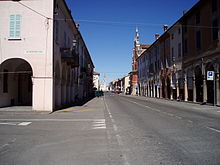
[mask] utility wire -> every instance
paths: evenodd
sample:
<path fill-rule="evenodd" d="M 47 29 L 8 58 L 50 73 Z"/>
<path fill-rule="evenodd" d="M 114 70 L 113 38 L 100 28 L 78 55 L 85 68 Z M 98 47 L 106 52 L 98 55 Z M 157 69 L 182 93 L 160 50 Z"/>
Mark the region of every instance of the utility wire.
<path fill-rule="evenodd" d="M 25 7 L 34 12 L 43 17 L 47 19 L 53 19 L 51 18 L 50 18 L 44 15 L 39 12 L 24 4 L 20 2 L 18 2 L 19 4 Z"/>
<path fill-rule="evenodd" d="M 137 22 L 131 22 L 115 21 L 108 21 L 102 20 L 104 21 L 94 20 L 80 20 L 80 19 L 76 22 L 88 23 L 101 24 L 105 24 L 122 25 L 132 25 L 139 26 L 137 25 L 142 26 L 163 26 L 164 24 L 149 23 Z M 21 5 L 25 7 L 34 12 L 43 17 L 51 20 L 64 21 L 73 21 L 72 19 L 68 19 L 56 18 L 57 19 L 50 18 L 37 11 L 26 5 L 20 2 L 17 2 Z M 192 25 L 173 25 L 176 27 L 180 27 L 184 26 L 182 27 L 199 28 L 204 28 L 215 29 L 219 29 L 220 27 L 220 26 L 215 27 L 211 26 Z"/>

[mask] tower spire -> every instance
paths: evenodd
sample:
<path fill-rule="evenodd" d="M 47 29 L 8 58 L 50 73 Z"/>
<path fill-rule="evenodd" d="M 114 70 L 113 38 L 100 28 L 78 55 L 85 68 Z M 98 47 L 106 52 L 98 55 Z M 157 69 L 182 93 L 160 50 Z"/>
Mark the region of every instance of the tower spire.
<path fill-rule="evenodd" d="M 136 27 L 136 34 L 135 39 L 136 45 L 139 45 L 140 43 L 139 38 L 139 34 L 138 27 Z"/>

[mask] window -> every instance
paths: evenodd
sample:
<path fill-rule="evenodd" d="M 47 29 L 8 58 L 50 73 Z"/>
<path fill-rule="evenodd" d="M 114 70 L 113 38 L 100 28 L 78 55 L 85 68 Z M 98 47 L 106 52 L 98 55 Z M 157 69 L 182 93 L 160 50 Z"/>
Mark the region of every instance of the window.
<path fill-rule="evenodd" d="M 212 12 L 218 11 L 217 10 L 217 0 L 212 0 Z"/>
<path fill-rule="evenodd" d="M 178 43 L 178 57 L 181 57 L 181 43 Z"/>
<path fill-rule="evenodd" d="M 7 74 L 8 70 L 4 69 L 3 72 L 3 93 L 7 93 L 8 91 L 8 72 Z"/>
<path fill-rule="evenodd" d="M 196 24 L 199 24 L 200 22 L 200 12 L 197 12 L 196 15 Z"/>
<path fill-rule="evenodd" d="M 174 34 L 172 34 L 171 37 L 171 39 L 174 39 Z"/>
<path fill-rule="evenodd" d="M 196 33 L 196 48 L 199 49 L 201 48 L 201 33 L 202 32 L 198 31 Z"/>
<path fill-rule="evenodd" d="M 182 33 L 181 32 L 180 28 L 178 28 L 178 34 Z"/>
<path fill-rule="evenodd" d="M 21 16 L 20 14 L 12 14 L 14 15 L 10 15 L 9 28 L 9 39 L 21 39 Z"/>
<path fill-rule="evenodd" d="M 218 38 L 218 29 L 219 31 L 218 25 L 218 21 L 219 20 L 215 19 L 212 24 L 212 34 L 213 40 L 217 40 Z"/>

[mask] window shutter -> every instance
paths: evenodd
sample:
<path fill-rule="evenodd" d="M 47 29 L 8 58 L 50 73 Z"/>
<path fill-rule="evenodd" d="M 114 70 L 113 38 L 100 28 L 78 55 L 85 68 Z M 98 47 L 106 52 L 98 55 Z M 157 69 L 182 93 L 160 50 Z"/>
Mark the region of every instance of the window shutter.
<path fill-rule="evenodd" d="M 21 28 L 21 15 L 17 14 L 16 16 L 15 29 L 15 38 L 19 38 L 20 40 L 21 36 L 20 38 Z"/>
<path fill-rule="evenodd" d="M 10 21 L 9 34 L 9 38 L 14 38 L 15 34 L 15 15 L 10 15 Z"/>
<path fill-rule="evenodd" d="M 21 30 L 21 15 L 19 14 L 15 14 L 17 15 L 10 15 L 9 35 L 10 40 L 11 39 L 20 39 L 21 37 L 20 38 Z"/>

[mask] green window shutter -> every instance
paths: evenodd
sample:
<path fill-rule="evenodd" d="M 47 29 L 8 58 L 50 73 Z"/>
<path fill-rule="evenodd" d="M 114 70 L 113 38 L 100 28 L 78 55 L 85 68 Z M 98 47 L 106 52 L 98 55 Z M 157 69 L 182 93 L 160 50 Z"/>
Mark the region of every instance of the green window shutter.
<path fill-rule="evenodd" d="M 21 15 L 17 14 L 16 16 L 15 29 L 15 38 L 19 38 L 20 40 L 21 36 L 20 37 L 21 29 Z"/>
<path fill-rule="evenodd" d="M 17 15 L 10 15 L 10 20 L 9 35 L 9 39 L 19 39 L 21 38 L 20 33 L 21 35 L 21 15 L 19 14 L 15 14 Z"/>
<path fill-rule="evenodd" d="M 14 38 L 15 34 L 15 15 L 10 15 L 10 21 L 9 34 L 9 38 Z"/>

